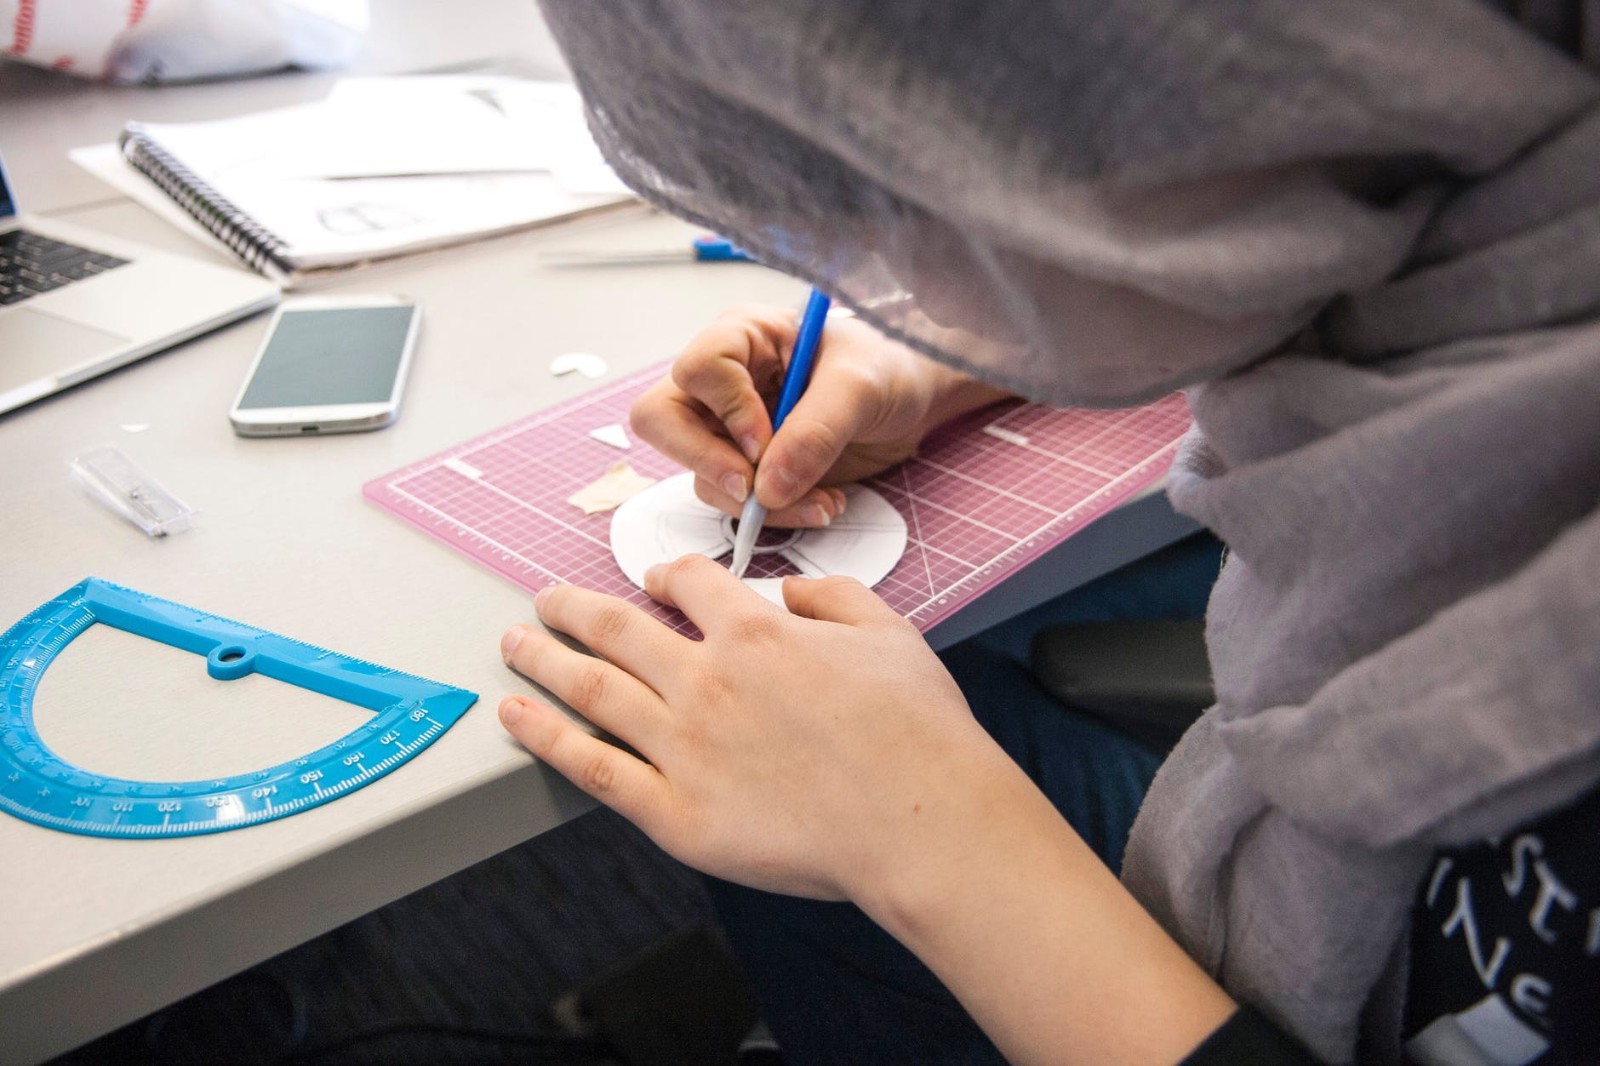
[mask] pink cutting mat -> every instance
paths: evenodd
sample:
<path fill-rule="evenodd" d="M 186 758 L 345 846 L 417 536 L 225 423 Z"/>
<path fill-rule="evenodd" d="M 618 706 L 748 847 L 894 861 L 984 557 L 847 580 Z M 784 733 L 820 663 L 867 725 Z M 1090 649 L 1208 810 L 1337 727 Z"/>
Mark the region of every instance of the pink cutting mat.
<path fill-rule="evenodd" d="M 1064 410 L 1027 403 L 989 409 L 945 428 L 924 443 L 923 454 L 867 482 L 899 509 L 908 523 L 909 539 L 903 558 L 875 590 L 924 632 L 1165 473 L 1190 419 L 1183 397 L 1174 395 L 1141 408 L 1121 411 Z M 609 544 L 610 512 L 587 516 L 565 500 L 623 458 L 644 476 L 662 479 L 683 469 L 637 441 L 625 452 L 588 436 L 595 428 L 625 422 L 632 402 L 667 369 L 659 365 L 371 481 L 363 494 L 444 544 L 532 591 L 554 582 L 568 582 L 615 594 L 652 612 L 681 632 L 695 632 L 683 615 L 655 603 L 625 577 L 613 560 Z M 771 577 L 796 572 L 777 555 L 757 555 L 748 576 Z"/>

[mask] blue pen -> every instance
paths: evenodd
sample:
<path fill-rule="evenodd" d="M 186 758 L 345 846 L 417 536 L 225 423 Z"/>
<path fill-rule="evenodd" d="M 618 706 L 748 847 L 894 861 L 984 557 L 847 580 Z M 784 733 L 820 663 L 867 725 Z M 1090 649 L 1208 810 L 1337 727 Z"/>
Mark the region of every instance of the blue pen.
<path fill-rule="evenodd" d="M 784 377 L 772 425 L 775 434 L 806 388 L 810 378 L 830 304 L 830 298 L 819 290 L 813 288 L 801 317 L 795 343 Z M 735 538 L 730 569 L 734 576 L 742 578 L 749 565 L 755 544 L 765 520 L 767 510 L 756 500 L 753 478 L 751 491 L 744 504 Z"/>
<path fill-rule="evenodd" d="M 726 238 L 714 235 L 703 235 L 692 240 L 687 248 L 669 247 L 642 249 L 554 249 L 541 254 L 540 259 L 550 266 L 624 266 L 689 261 L 711 263 L 734 262 L 756 262 L 755 258 L 746 250 Z"/>

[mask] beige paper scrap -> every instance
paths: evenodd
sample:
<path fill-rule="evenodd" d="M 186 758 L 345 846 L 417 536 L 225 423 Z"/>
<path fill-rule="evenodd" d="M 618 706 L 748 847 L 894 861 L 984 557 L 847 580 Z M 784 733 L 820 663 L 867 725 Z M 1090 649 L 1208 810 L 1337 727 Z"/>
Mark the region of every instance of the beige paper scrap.
<path fill-rule="evenodd" d="M 567 502 L 583 510 L 586 515 L 612 510 L 636 494 L 655 484 L 657 480 L 638 474 L 627 461 L 619 461 L 608 468 L 601 478 L 570 496 Z"/>

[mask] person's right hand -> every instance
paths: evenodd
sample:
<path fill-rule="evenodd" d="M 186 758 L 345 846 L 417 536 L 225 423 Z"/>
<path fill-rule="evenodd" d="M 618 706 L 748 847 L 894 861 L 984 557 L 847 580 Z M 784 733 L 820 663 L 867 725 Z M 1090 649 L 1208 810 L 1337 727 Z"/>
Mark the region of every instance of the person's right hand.
<path fill-rule="evenodd" d="M 809 527 L 824 526 L 844 510 L 844 494 L 831 486 L 856 481 L 912 457 L 925 434 L 951 417 L 1004 398 L 1008 395 L 925 358 L 851 317 L 830 316 L 808 388 L 774 436 L 770 415 L 795 338 L 798 316 L 790 309 L 745 306 L 725 313 L 694 339 L 674 362 L 669 377 L 650 389 L 635 404 L 629 420 L 637 436 L 694 472 L 697 495 L 707 503 L 736 516 L 751 489 L 767 509 L 769 525 Z"/>

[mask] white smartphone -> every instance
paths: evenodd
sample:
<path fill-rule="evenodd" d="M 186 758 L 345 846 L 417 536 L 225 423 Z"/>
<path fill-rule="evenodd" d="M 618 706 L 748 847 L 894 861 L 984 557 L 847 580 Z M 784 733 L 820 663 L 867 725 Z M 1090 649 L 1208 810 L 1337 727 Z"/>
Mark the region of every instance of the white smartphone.
<path fill-rule="evenodd" d="M 418 329 L 420 306 L 403 296 L 357 296 L 298 297 L 281 302 L 229 414 L 236 432 L 243 436 L 293 436 L 373 430 L 391 424 L 397 416 Z"/>

